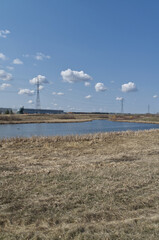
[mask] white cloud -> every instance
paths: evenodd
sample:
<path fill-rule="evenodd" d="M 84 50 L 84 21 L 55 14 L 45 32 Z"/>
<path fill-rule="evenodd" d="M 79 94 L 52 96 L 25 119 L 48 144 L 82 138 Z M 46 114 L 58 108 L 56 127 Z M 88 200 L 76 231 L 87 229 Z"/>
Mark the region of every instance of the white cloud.
<path fill-rule="evenodd" d="M 154 95 L 153 98 L 157 98 L 158 96 L 159 95 Z"/>
<path fill-rule="evenodd" d="M 23 54 L 22 56 L 26 58 L 30 57 L 30 55 L 28 54 Z"/>
<path fill-rule="evenodd" d="M 88 82 L 90 80 L 92 80 L 92 77 L 82 71 L 74 71 L 70 69 L 68 69 L 64 71 L 61 71 L 61 75 L 63 79 L 63 81 L 70 83 L 81 82 L 81 81 Z"/>
<path fill-rule="evenodd" d="M 18 93 L 20 95 L 26 95 L 31 96 L 35 94 L 35 91 L 34 90 L 26 89 L 20 89 Z"/>
<path fill-rule="evenodd" d="M 8 37 L 6 36 L 11 32 L 8 30 L 0 30 L 0 37 L 4 38 Z"/>
<path fill-rule="evenodd" d="M 104 84 L 99 82 L 99 83 L 96 84 L 95 87 L 96 92 L 105 91 L 108 89 L 104 86 Z"/>
<path fill-rule="evenodd" d="M 54 92 L 51 94 L 56 95 L 60 95 L 58 96 L 62 95 L 61 96 L 65 94 L 61 92 Z"/>
<path fill-rule="evenodd" d="M 4 83 L 0 85 L 0 90 L 4 90 L 6 88 L 11 87 L 11 84 Z"/>
<path fill-rule="evenodd" d="M 86 99 L 89 99 L 93 97 L 90 95 L 85 96 Z"/>
<path fill-rule="evenodd" d="M 14 70 L 14 67 L 10 66 L 5 67 L 9 70 L 12 70 L 10 71 Z"/>
<path fill-rule="evenodd" d="M 29 81 L 31 84 L 35 84 L 40 83 L 38 84 L 48 83 L 48 82 L 45 76 L 39 75 L 36 77 L 35 77 Z"/>
<path fill-rule="evenodd" d="M 49 59 L 52 58 L 48 55 L 46 55 L 40 52 L 38 52 L 37 54 L 36 52 L 35 59 L 37 60 L 41 60 L 41 61 L 45 59 Z"/>
<path fill-rule="evenodd" d="M 28 102 L 29 104 L 33 104 L 33 100 L 29 100 Z"/>
<path fill-rule="evenodd" d="M 19 59 L 17 58 L 13 60 L 13 64 L 20 65 L 24 63 Z"/>
<path fill-rule="evenodd" d="M 41 90 L 45 87 L 41 85 L 40 85 L 39 88 L 39 90 Z"/>
<path fill-rule="evenodd" d="M 123 97 L 116 97 L 117 102 L 118 101 L 122 101 L 123 99 Z"/>
<path fill-rule="evenodd" d="M 0 71 L 0 79 L 4 81 L 8 81 L 12 79 L 12 74 L 5 72 L 7 71 L 1 70 Z"/>
<path fill-rule="evenodd" d="M 70 107 L 70 110 L 75 110 L 75 107 Z"/>
<path fill-rule="evenodd" d="M 7 59 L 5 55 L 2 53 L 0 53 L 0 59 L 2 60 L 6 60 Z"/>
<path fill-rule="evenodd" d="M 133 92 L 137 91 L 137 88 L 135 84 L 136 83 L 130 82 L 127 83 L 122 85 L 121 87 L 121 91 L 124 92 Z"/>
<path fill-rule="evenodd" d="M 85 84 L 84 82 L 85 86 L 90 86 L 90 82 L 85 82 Z"/>
<path fill-rule="evenodd" d="M 63 95 L 65 94 L 61 92 L 58 92 L 57 95 L 60 95 L 58 96 Z"/>

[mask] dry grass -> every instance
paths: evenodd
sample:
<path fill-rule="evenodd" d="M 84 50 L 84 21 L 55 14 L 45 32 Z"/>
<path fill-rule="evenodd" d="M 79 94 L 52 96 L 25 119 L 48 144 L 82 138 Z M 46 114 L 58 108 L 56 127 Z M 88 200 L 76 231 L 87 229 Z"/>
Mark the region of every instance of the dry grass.
<path fill-rule="evenodd" d="M 159 115 L 151 114 L 100 114 L 80 114 L 66 113 L 64 114 L 22 114 L 0 115 L 0 124 L 9 124 L 30 123 L 57 123 L 78 122 L 82 122 L 95 120 L 100 119 L 107 119 L 113 121 L 135 122 L 148 123 L 155 123 L 159 124 Z"/>
<path fill-rule="evenodd" d="M 0 124 L 10 124 L 29 123 L 57 123 L 74 122 L 78 122 L 91 121 L 97 119 L 108 119 L 108 114 L 13 114 L 9 115 L 0 115 Z"/>
<path fill-rule="evenodd" d="M 159 124 L 159 114 L 131 114 L 133 115 L 129 114 L 111 114 L 113 115 L 109 115 L 109 119 L 113 121 L 130 122 L 147 123 L 154 123 Z"/>
<path fill-rule="evenodd" d="M 29 139 L 25 138 L 19 138 L 4 140 L 0 140 L 0 239 L 39 239 L 90 240 L 105 239 L 109 240 L 120 239 L 124 240 L 129 239 L 141 240 L 144 239 L 159 240 L 159 234 L 159 130 L 151 130 L 148 131 L 112 133 L 108 133 L 80 136 L 52 137 L 42 138 L 33 137 Z"/>

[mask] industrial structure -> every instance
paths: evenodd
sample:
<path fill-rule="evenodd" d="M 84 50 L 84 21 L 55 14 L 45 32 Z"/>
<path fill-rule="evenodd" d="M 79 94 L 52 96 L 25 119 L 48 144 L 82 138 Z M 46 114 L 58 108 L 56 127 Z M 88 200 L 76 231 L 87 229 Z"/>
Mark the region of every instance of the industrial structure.
<path fill-rule="evenodd" d="M 38 109 L 38 113 L 37 110 L 37 109 L 24 108 L 23 111 L 24 114 L 38 114 L 36 113 L 41 114 L 61 114 L 65 112 L 62 110 L 58 110 L 44 109 Z"/>
<path fill-rule="evenodd" d="M 11 113 L 13 111 L 12 108 L 0 108 L 0 114 L 5 114 L 6 112 Z"/>
<path fill-rule="evenodd" d="M 36 86 L 37 84 L 36 98 L 36 104 L 35 109 L 36 107 L 38 114 L 40 109 L 41 108 L 40 103 L 40 97 L 39 84 L 39 80 L 37 77 L 37 82 Z"/>
<path fill-rule="evenodd" d="M 124 98 L 121 98 L 121 113 L 124 113 L 123 102 L 124 102 Z"/>

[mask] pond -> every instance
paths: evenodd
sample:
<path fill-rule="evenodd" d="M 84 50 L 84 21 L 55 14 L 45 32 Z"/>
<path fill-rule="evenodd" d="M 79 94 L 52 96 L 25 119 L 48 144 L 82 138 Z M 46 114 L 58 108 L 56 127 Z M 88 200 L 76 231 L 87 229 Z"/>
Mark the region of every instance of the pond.
<path fill-rule="evenodd" d="M 124 122 L 116 122 L 104 120 L 95 120 L 90 122 L 72 123 L 44 123 L 36 124 L 38 123 L 30 124 L 12 124 L 0 125 L 0 138 L 22 137 L 41 136 L 53 136 L 60 135 L 58 136 L 70 135 L 74 135 L 79 134 L 77 135 L 85 134 L 102 132 L 121 131 L 134 130 L 132 131 L 140 130 L 153 129 L 157 129 L 159 128 L 159 124 L 136 123 Z"/>

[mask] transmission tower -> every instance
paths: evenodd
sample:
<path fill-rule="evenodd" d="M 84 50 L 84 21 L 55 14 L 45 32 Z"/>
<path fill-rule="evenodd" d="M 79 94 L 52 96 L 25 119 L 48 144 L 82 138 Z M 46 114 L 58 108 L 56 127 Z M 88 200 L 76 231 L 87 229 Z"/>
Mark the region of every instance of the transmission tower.
<path fill-rule="evenodd" d="M 122 97 L 121 102 L 121 113 L 124 113 L 124 110 L 123 105 L 124 99 Z"/>
<path fill-rule="evenodd" d="M 148 114 L 150 114 L 150 105 L 148 103 Z"/>
<path fill-rule="evenodd" d="M 36 86 L 37 84 L 36 98 L 36 107 L 37 113 L 40 108 L 41 108 L 40 103 L 40 99 L 39 86 L 39 79 L 37 79 L 37 83 Z"/>

